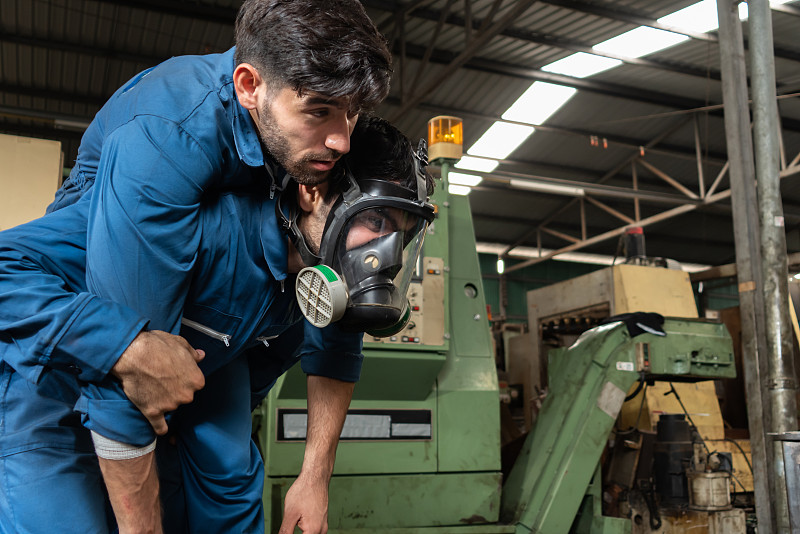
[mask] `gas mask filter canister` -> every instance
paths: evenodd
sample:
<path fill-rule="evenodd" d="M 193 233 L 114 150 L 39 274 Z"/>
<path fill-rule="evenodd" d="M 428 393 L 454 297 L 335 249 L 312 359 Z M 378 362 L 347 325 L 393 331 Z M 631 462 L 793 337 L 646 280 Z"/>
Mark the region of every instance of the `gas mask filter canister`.
<path fill-rule="evenodd" d="M 322 328 L 333 322 L 340 320 L 346 311 L 348 300 L 346 284 L 336 272 L 323 264 L 302 269 L 298 275 L 296 283 L 296 296 L 302 312 L 309 322 L 317 327 Z"/>

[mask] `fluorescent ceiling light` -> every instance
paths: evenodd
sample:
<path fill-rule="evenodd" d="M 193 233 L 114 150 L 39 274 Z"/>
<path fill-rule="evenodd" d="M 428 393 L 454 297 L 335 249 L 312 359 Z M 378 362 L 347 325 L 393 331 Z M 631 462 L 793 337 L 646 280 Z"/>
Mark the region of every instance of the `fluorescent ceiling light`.
<path fill-rule="evenodd" d="M 482 177 L 474 175 L 454 172 L 450 172 L 448 175 L 448 180 L 450 184 L 457 185 L 461 185 L 473 187 L 478 185 L 482 181 Z"/>
<path fill-rule="evenodd" d="M 543 82 L 534 82 L 501 117 L 506 120 L 536 124 L 542 124 L 574 95 L 577 89 Z"/>
<path fill-rule="evenodd" d="M 623 63 L 621 60 L 580 52 L 578 52 L 541 68 L 543 71 L 556 73 L 579 78 L 584 78 L 613 68 Z"/>
<path fill-rule="evenodd" d="M 534 131 L 534 127 L 500 122 L 495 122 L 467 152 L 473 155 L 499 159 L 504 159 L 529 137 Z"/>
<path fill-rule="evenodd" d="M 689 39 L 689 36 L 643 26 L 624 33 L 594 46 L 593 49 L 603 52 L 637 58 L 668 48 Z"/>
<path fill-rule="evenodd" d="M 496 269 L 498 274 L 503 274 L 504 272 L 504 261 L 502 258 L 498 258 L 497 262 L 496 263 Z"/>
<path fill-rule="evenodd" d="M 499 162 L 495 160 L 473 157 L 468 155 L 463 157 L 455 164 L 455 168 L 480 172 L 490 173 L 495 170 L 499 163 Z"/>
<path fill-rule="evenodd" d="M 538 182 L 522 179 L 511 179 L 510 184 L 512 188 L 522 189 L 546 193 L 580 197 L 585 195 L 584 189 L 578 187 L 547 183 L 545 182 Z"/>
<path fill-rule="evenodd" d="M 448 186 L 448 193 L 456 195 L 468 195 L 472 190 L 470 187 L 461 185 L 454 185 L 452 184 Z"/>

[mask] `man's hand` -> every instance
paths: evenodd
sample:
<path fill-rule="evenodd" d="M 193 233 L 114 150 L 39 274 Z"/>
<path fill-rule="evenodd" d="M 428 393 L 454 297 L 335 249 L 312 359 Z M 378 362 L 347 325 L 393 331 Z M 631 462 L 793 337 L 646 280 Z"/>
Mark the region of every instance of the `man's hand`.
<path fill-rule="evenodd" d="M 326 534 L 328 529 L 327 521 L 328 511 L 328 480 L 301 474 L 295 481 L 287 492 L 284 505 L 284 517 L 278 534 L 293 534 L 295 525 L 299 527 L 304 534 Z"/>
<path fill-rule="evenodd" d="M 205 355 L 204 351 L 193 349 L 184 338 L 161 331 L 144 331 L 139 333 L 112 368 L 111 372 L 121 380 L 124 392 L 148 420 L 157 434 L 164 435 L 168 430 L 164 414 L 174 410 L 180 405 L 190 403 L 193 399 L 194 393 L 205 385 L 204 377 L 197 364 Z"/>
<path fill-rule="evenodd" d="M 100 466 L 119 529 L 119 534 L 162 534 L 161 514 L 159 496 L 159 484 L 156 470 L 155 453 L 151 452 L 143 456 L 127 460 L 111 460 L 98 458 Z"/>
<path fill-rule="evenodd" d="M 334 465 L 336 450 L 354 388 L 354 384 L 320 376 L 309 375 L 307 379 L 308 391 L 308 414 L 307 435 L 303 465 L 300 474 L 287 493 L 284 505 L 284 515 L 279 534 L 293 534 L 295 525 L 301 528 L 304 534 L 325 534 L 328 529 L 327 523 L 328 507 L 328 488 Z"/>

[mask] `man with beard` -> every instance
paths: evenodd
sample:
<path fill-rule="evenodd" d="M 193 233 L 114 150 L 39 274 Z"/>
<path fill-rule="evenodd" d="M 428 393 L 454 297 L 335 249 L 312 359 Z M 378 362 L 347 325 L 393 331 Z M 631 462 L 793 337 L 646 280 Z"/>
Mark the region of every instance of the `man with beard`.
<path fill-rule="evenodd" d="M 395 250 L 404 256 L 384 256 L 391 277 L 405 278 L 395 270 L 399 260 L 414 266 L 422 237 L 434 214 L 426 199 L 433 189 L 432 180 L 406 138 L 385 121 L 372 117 L 360 120 L 353 133 L 354 149 L 336 169 L 336 179 L 314 185 L 292 184 L 287 176 L 273 198 L 257 184 L 209 197 L 197 211 L 198 242 L 187 288 L 178 297 L 179 337 L 156 331 L 149 332 L 157 342 L 168 339 L 205 350 L 200 366 L 206 384 L 189 402 L 168 415 L 171 432 L 150 445 L 155 435 L 142 415 L 125 399 L 119 383 L 111 376 L 92 382 L 82 378 L 85 373 L 59 356 L 26 355 L 25 329 L 51 322 L 81 302 L 92 308 L 99 305 L 86 293 L 87 224 L 92 203 L 80 201 L 25 225 L 0 233 L 0 310 L 28 307 L 16 325 L 0 311 L 0 407 L 4 416 L 0 434 L 3 491 L 0 497 L 0 532 L 44 532 L 57 521 L 59 532 L 113 532 L 116 520 L 121 532 L 161 532 L 160 497 L 164 532 L 263 532 L 263 463 L 250 435 L 250 413 L 281 374 L 298 361 L 308 376 L 308 436 L 302 472 L 287 494 L 281 533 L 292 533 L 296 524 L 306 533 L 326 531 L 327 494 L 338 438 L 360 368 L 362 330 L 385 327 L 383 316 L 367 318 L 362 314 L 382 302 L 377 295 L 353 318 L 318 329 L 303 319 L 291 291 L 295 273 L 322 260 L 342 272 L 353 273 L 360 263 L 360 247 L 379 255 L 383 243 L 405 243 Z M 106 306 L 117 315 L 97 318 L 85 337 L 104 335 L 103 321 L 134 328 L 136 317 Z M 101 469 L 114 513 L 109 508 L 99 479 Z M 397 286 L 397 294 L 406 303 L 405 287 Z M 169 244 L 181 241 L 180 236 L 164 237 Z M 367 278 L 350 282 L 364 289 Z M 44 327 L 41 335 L 50 338 L 51 329 Z"/>
<path fill-rule="evenodd" d="M 323 183 L 338 159 L 349 150 L 349 138 L 360 111 L 376 106 L 388 93 L 391 60 L 384 41 L 357 0 L 246 0 L 236 21 L 236 47 L 220 55 L 175 57 L 136 76 L 110 98 L 85 133 L 74 168 L 48 211 L 54 212 L 76 203 L 86 203 L 86 226 L 82 229 L 63 227 L 65 233 L 84 231 L 86 239 L 85 290 L 46 302 L 48 313 L 30 303 L 20 307 L 2 306 L 4 348 L 0 348 L 4 375 L 24 378 L 32 389 L 60 378 L 49 369 L 73 375 L 83 385 L 117 381 L 128 398 L 117 398 L 102 388 L 82 387 L 79 407 L 85 426 L 112 430 L 117 421 L 103 419 L 101 404 L 117 403 L 120 420 L 137 409 L 157 434 L 164 435 L 168 429 L 164 414 L 190 401 L 206 380 L 197 363 L 204 357 L 177 334 L 200 243 L 200 208 L 224 192 L 260 187 L 271 201 L 286 170 L 305 185 Z M 137 440 L 109 430 L 99 435 L 106 459 L 100 459 L 106 485 L 119 506 L 115 510 L 121 533 L 152 530 L 154 472 L 151 429 L 144 424 Z M 303 480 L 312 489 L 293 503 L 297 517 L 312 516 L 311 524 L 321 525 L 321 480 L 331 464 L 338 434 L 335 423 L 350 395 L 334 372 L 326 378 L 323 365 L 316 380 L 309 380 L 309 398 L 326 400 L 320 418 L 309 420 L 309 433 L 317 436 L 317 446 L 310 443 Z M 81 437 L 57 438 L 54 446 L 47 438 L 13 446 L 6 438 L 0 447 L 4 475 L 8 459 L 22 450 L 38 450 L 45 443 L 56 448 L 85 447 Z M 76 495 L 65 484 L 61 503 L 52 503 L 60 526 L 72 515 L 102 517 L 103 509 L 71 505 Z M 105 527 L 87 526 L 79 532 L 103 532 Z M 20 518 L 17 531 L 28 532 Z M 45 519 L 27 511 L 32 521 Z M 0 508 L 10 513 L 5 498 Z"/>

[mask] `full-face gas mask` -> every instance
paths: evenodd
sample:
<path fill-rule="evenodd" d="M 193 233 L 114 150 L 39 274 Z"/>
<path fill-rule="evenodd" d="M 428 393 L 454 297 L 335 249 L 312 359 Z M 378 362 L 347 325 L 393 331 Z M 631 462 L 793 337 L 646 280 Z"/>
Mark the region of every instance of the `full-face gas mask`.
<path fill-rule="evenodd" d="M 344 331 L 362 331 L 377 337 L 393 335 L 403 329 L 408 322 L 410 313 L 407 292 L 422 246 L 427 227 L 434 218 L 434 207 L 428 202 L 424 167 L 427 163 L 427 147 L 422 139 L 418 151 L 414 154 L 416 181 L 415 191 L 398 183 L 364 177 L 357 180 L 344 163 L 340 180 L 342 193 L 332 206 L 325 225 L 318 256 L 310 251 L 297 225 L 298 210 L 291 200 L 282 198 L 277 204 L 278 214 L 305 264 L 310 265 L 299 272 L 296 284 L 296 296 L 304 316 L 318 328 L 336 321 Z"/>

